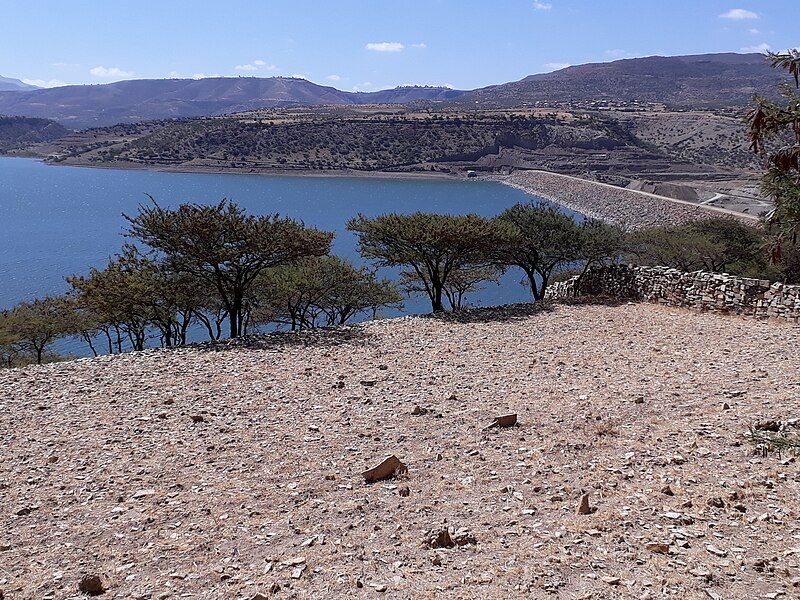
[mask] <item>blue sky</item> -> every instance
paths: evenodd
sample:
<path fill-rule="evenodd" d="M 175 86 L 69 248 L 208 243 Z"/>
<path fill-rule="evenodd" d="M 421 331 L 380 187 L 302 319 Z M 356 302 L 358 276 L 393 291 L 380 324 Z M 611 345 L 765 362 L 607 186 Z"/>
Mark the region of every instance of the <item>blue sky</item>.
<path fill-rule="evenodd" d="M 707 0 L 327 0 L 308 1 L 257 0 L 137 0 L 0 0 L 3 25 L 0 40 L 0 75 L 49 86 L 70 83 L 101 83 L 132 78 L 196 77 L 216 75 L 303 76 L 315 82 L 346 89 L 372 90 L 407 84 L 437 84 L 466 89 L 513 80 L 566 65 L 637 56 L 776 49 L 800 46 L 800 0 L 756 0 L 747 2 Z"/>

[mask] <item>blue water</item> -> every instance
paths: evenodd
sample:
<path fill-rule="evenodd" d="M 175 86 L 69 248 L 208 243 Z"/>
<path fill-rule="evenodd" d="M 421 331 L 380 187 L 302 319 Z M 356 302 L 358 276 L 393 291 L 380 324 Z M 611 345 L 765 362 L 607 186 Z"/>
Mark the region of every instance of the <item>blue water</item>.
<path fill-rule="evenodd" d="M 404 180 L 178 173 L 49 166 L 33 159 L 0 157 L 0 309 L 47 293 L 61 293 L 68 289 L 64 276 L 86 273 L 91 266 L 101 267 L 122 246 L 125 222 L 121 213 L 135 214 L 138 204 L 149 201 L 145 194 L 151 194 L 165 207 L 183 202 L 212 203 L 228 197 L 254 214 L 280 214 L 303 220 L 306 224 L 337 233 L 332 252 L 360 263 L 355 236 L 344 229 L 347 220 L 360 212 L 370 216 L 392 211 L 403 212 L 422 211 L 495 215 L 515 203 L 531 201 L 531 195 L 495 182 L 424 179 Z M 500 286 L 492 285 L 468 299 L 476 306 L 529 300 L 519 272 L 511 271 L 504 278 Z M 412 297 L 405 302 L 406 313 L 430 312 L 430 304 L 422 297 Z M 69 344 L 71 353 L 85 354 L 82 344 Z"/>

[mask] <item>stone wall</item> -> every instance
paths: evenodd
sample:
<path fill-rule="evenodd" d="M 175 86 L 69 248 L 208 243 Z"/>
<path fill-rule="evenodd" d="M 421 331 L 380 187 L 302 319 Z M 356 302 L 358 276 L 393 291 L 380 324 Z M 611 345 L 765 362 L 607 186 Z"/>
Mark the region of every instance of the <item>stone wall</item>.
<path fill-rule="evenodd" d="M 800 286 L 772 283 L 768 281 L 700 271 L 688 273 L 665 267 L 644 267 L 632 265 L 615 265 L 607 267 L 591 268 L 579 282 L 577 276 L 565 281 L 552 284 L 547 288 L 546 299 L 555 300 L 571 299 L 585 296 L 602 295 L 616 298 L 644 301 L 674 306 L 752 316 L 762 318 L 780 318 L 800 322 Z"/>

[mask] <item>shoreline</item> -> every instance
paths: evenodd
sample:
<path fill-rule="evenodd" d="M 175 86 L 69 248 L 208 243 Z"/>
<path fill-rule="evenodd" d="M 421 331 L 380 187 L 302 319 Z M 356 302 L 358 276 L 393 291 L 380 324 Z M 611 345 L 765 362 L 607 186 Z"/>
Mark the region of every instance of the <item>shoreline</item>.
<path fill-rule="evenodd" d="M 718 207 L 694 203 L 647 192 L 624 188 L 571 175 L 534 169 L 521 169 L 506 175 L 479 172 L 477 177 L 469 178 L 464 174 L 427 171 L 422 172 L 366 171 L 350 169 L 317 170 L 283 169 L 276 168 L 258 169 L 229 168 L 207 165 L 162 165 L 121 162 L 110 164 L 94 164 L 60 161 L 54 162 L 40 156 L 26 156 L 4 154 L 0 156 L 11 158 L 25 158 L 37 160 L 48 166 L 116 170 L 134 170 L 169 173 L 266 176 L 270 177 L 337 178 L 396 180 L 482 181 L 499 183 L 521 191 L 531 196 L 540 198 L 588 218 L 635 228 L 656 225 L 678 224 L 715 214 L 733 217 L 755 226 L 759 223 L 758 217 Z M 569 193 L 566 186 L 554 186 L 542 181 L 543 177 L 570 183 L 584 188 L 581 194 Z M 631 210 L 630 204 L 636 205 L 641 215 Z"/>
<path fill-rule="evenodd" d="M 95 169 L 120 170 L 133 170 L 170 173 L 239 175 L 329 178 L 419 179 L 456 180 L 466 180 L 466 177 L 451 173 L 433 172 L 403 172 L 381 171 L 365 171 L 345 169 L 330 170 L 268 169 L 261 170 L 192 165 L 171 166 L 122 162 L 111 164 L 98 164 L 76 163 L 61 161 L 57 162 L 49 161 L 45 158 L 33 156 L 17 156 L 3 155 L 10 158 L 29 158 L 41 161 L 44 165 L 57 167 L 62 166 Z"/>

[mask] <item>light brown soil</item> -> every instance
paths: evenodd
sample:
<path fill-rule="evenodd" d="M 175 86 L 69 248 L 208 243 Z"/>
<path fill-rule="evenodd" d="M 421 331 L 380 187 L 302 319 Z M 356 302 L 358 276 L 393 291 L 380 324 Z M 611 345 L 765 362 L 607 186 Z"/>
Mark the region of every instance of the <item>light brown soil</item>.
<path fill-rule="evenodd" d="M 418 317 L 381 321 L 334 333 L 264 338 L 257 343 L 147 352 L 0 372 L 0 587 L 7 598 L 75 598 L 83 575 L 101 575 L 109 598 L 251 598 L 278 585 L 276 597 L 521 598 L 731 598 L 797 597 L 800 572 L 800 479 L 794 458 L 756 455 L 743 435 L 750 424 L 766 419 L 788 420 L 800 415 L 799 327 L 643 305 L 589 305 L 478 311 L 462 321 Z M 410 469 L 398 479 L 366 485 L 360 472 L 395 453 Z M 465 528 L 478 543 L 436 551 L 422 546 L 427 531 Z M 493 416 L 518 412 L 518 428 L 483 430 Z M 584 492 L 596 513 L 575 514 Z M 413 417 L 416 404 L 433 412 Z"/>

